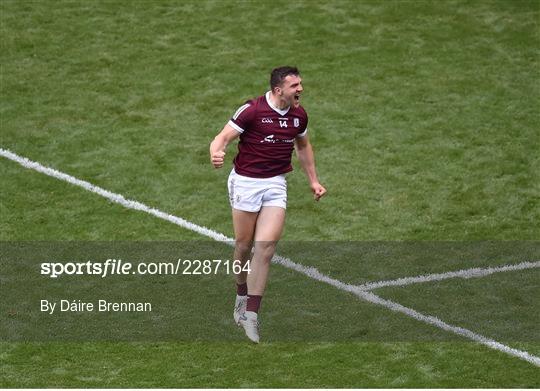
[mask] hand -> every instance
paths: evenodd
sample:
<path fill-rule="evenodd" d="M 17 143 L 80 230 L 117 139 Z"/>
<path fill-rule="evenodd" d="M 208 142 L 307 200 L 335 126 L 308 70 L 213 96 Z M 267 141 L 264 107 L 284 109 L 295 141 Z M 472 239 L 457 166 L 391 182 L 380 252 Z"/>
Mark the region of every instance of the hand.
<path fill-rule="evenodd" d="M 319 183 L 317 182 L 311 184 L 311 188 L 314 196 L 315 201 L 319 201 L 321 197 L 322 197 L 326 194 L 327 190 Z"/>
<path fill-rule="evenodd" d="M 215 151 L 211 156 L 211 162 L 216 169 L 222 167 L 224 163 L 224 159 L 225 153 L 224 151 Z"/>

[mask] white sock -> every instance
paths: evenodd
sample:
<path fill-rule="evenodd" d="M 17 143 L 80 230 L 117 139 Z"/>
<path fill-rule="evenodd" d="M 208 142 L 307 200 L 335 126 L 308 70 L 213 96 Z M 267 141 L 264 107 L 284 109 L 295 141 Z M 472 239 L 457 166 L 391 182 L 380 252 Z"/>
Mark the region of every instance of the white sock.
<path fill-rule="evenodd" d="M 247 319 L 255 319 L 255 321 L 258 317 L 258 314 L 256 312 L 250 311 L 246 311 L 244 314 Z"/>

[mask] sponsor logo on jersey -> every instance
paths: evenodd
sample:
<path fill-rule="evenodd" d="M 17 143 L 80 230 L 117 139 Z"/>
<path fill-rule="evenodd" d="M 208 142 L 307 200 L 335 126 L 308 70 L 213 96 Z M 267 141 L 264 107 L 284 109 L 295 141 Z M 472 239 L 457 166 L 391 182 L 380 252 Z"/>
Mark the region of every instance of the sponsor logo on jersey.
<path fill-rule="evenodd" d="M 294 142 L 294 138 L 292 139 L 278 139 L 273 137 L 276 137 L 272 134 L 273 135 L 266 136 L 262 141 L 261 139 L 260 143 L 292 143 Z"/>
<path fill-rule="evenodd" d="M 273 134 L 268 136 L 266 136 L 263 140 L 259 141 L 262 143 L 266 142 L 270 143 L 274 143 L 277 141 L 274 139 L 274 135 Z"/>
<path fill-rule="evenodd" d="M 260 122 L 265 123 L 273 123 L 272 119 L 270 118 L 262 118 L 262 121 Z"/>

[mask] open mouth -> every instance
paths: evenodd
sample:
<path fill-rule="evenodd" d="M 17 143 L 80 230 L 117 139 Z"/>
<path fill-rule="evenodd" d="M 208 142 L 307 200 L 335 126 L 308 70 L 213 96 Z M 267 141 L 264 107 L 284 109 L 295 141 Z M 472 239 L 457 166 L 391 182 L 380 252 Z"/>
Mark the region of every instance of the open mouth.
<path fill-rule="evenodd" d="M 294 96 L 294 102 L 295 106 L 299 105 L 300 95 L 301 94 L 297 94 L 295 95 Z"/>

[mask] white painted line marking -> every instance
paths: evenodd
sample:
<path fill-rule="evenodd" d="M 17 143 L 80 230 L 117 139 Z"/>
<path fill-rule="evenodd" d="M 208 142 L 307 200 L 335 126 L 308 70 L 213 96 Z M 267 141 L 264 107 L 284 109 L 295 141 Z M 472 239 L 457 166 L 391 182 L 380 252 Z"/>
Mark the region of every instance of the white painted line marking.
<path fill-rule="evenodd" d="M 464 328 L 448 324 L 434 316 L 426 315 L 395 302 L 380 297 L 371 292 L 361 289 L 357 286 L 345 283 L 320 273 L 316 268 L 300 265 L 286 258 L 279 256 L 275 256 L 273 261 L 303 274 L 313 279 L 326 283 L 344 291 L 349 292 L 364 300 L 374 304 L 380 305 L 395 312 L 401 313 L 420 321 L 472 340 L 491 348 L 500 351 L 529 362 L 540 367 L 540 357 L 535 356 L 525 351 L 518 350 L 505 345 Z"/>
<path fill-rule="evenodd" d="M 408 277 L 400 278 L 393 280 L 370 282 L 356 286 L 361 290 L 367 291 L 379 288 L 391 286 L 402 286 L 419 283 L 438 281 L 454 278 L 462 278 L 466 279 L 482 277 L 501 272 L 515 271 L 536 268 L 540 268 L 540 261 L 533 262 L 523 262 L 518 264 L 506 265 L 497 267 L 477 268 L 466 269 L 457 271 Z"/>
<path fill-rule="evenodd" d="M 42 165 L 41 164 L 19 156 L 8 150 L 0 148 L 0 155 L 20 164 L 25 167 L 72 184 L 99 195 L 113 202 L 121 205 L 127 208 L 142 211 L 150 214 L 162 219 L 220 242 L 234 242 L 234 240 L 208 228 L 200 226 L 178 217 L 163 212 L 136 201 L 130 200 L 119 194 L 113 193 L 83 180 L 78 179 L 72 176 Z"/>
<path fill-rule="evenodd" d="M 277 255 L 273 258 L 274 262 L 296 271 L 316 280 L 326 283 L 339 289 L 354 294 L 358 297 L 371 303 L 380 305 L 393 311 L 401 313 L 423 322 L 467 338 L 491 348 L 521 359 L 540 367 L 540 358 L 527 352 L 512 348 L 463 328 L 450 325 L 433 316 L 424 315 L 416 311 L 361 289 L 357 286 L 347 284 L 320 273 L 316 268 L 303 266 L 283 257 Z M 83 188 L 121 205 L 127 208 L 145 212 L 218 241 L 232 244 L 233 239 L 205 227 L 200 226 L 178 217 L 165 213 L 136 201 L 129 200 L 119 194 L 113 193 L 92 184 L 25 158 L 15 154 L 11 151 L 0 148 L 0 155 L 25 167 Z"/>
<path fill-rule="evenodd" d="M 490 348 L 497 350 L 526 361 L 540 368 L 540 357 L 535 356 L 525 351 L 520 350 L 507 346 L 492 339 L 488 338 L 464 328 L 448 324 L 436 317 L 424 314 L 395 302 L 379 297 L 371 292 L 363 291 L 358 291 L 356 295 L 369 302 L 383 306 L 395 312 L 401 313 L 423 322 L 440 328 L 444 330 L 464 337 L 477 342 Z"/>

